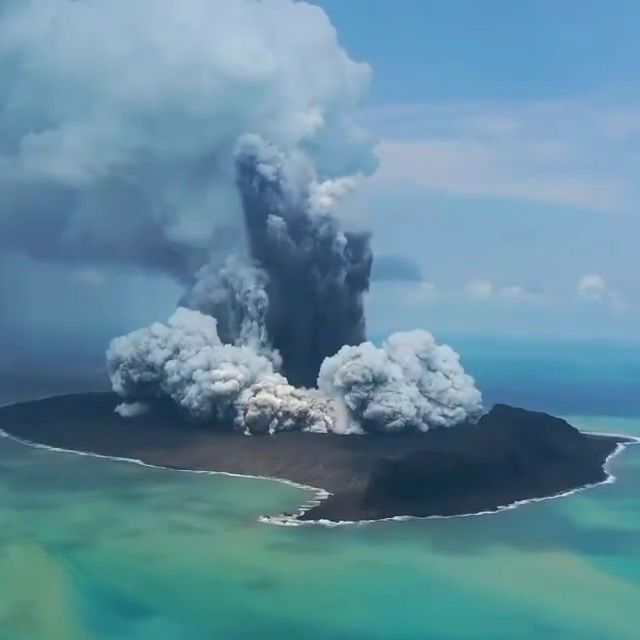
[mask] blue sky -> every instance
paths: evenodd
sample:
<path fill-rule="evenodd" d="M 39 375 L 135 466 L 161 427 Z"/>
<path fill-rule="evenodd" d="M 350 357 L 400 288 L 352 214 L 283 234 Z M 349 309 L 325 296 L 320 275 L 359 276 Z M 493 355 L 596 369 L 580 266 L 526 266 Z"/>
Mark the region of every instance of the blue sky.
<path fill-rule="evenodd" d="M 369 61 L 375 72 L 371 100 L 372 104 L 409 103 L 449 100 L 534 100 L 567 97 L 617 86 L 623 91 L 636 89 L 640 43 L 633 27 L 640 17 L 640 7 L 633 0 L 577 0 L 516 2 L 512 0 L 451 0 L 444 2 L 429 0 L 317 0 L 317 4 L 325 9 L 338 31 L 341 42 L 354 58 Z"/>
<path fill-rule="evenodd" d="M 633 27 L 640 18 L 639 3 L 565 0 L 561 2 L 449 1 L 321 0 L 346 50 L 356 59 L 369 61 L 375 71 L 365 119 L 379 137 L 380 170 L 363 185 L 356 206 L 372 222 L 378 254 L 404 255 L 424 278 L 374 283 L 369 303 L 371 330 L 382 333 L 419 324 L 440 333 L 636 339 L 640 299 L 637 244 L 640 233 L 640 42 Z"/>

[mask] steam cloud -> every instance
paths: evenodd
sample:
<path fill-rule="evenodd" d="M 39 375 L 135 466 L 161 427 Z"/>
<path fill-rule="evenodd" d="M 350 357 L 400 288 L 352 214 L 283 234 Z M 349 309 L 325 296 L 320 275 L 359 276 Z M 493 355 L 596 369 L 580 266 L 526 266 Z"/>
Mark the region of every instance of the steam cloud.
<path fill-rule="evenodd" d="M 167 398 L 194 421 L 230 425 L 249 434 L 298 429 L 341 433 L 414 430 L 453 425 L 478 416 L 482 399 L 451 349 L 436 345 L 429 333 L 415 332 L 391 336 L 381 349 L 366 342 L 363 296 L 368 288 L 372 262 L 368 233 L 347 229 L 336 213 L 336 203 L 376 167 L 372 139 L 359 123 L 358 110 L 368 86 L 370 67 L 352 61 L 339 45 L 335 31 L 320 8 L 290 0 L 110 0 L 7 0 L 0 9 L 0 190 L 0 245 L 39 258 L 68 262 L 129 264 L 170 274 L 186 286 L 178 308 L 166 324 L 157 323 L 112 341 L 106 356 L 113 389 L 125 400 L 116 410 L 123 416 L 137 415 L 160 398 Z"/>
<path fill-rule="evenodd" d="M 2 0 L 0 9 L 0 248 L 26 252 L 32 257 L 65 262 L 127 264 L 164 272 L 186 281 L 216 253 L 243 252 L 242 206 L 236 184 L 235 148 L 244 134 L 258 134 L 294 156 L 298 166 L 313 166 L 322 182 L 375 170 L 371 137 L 358 122 L 358 107 L 366 93 L 370 75 L 369 65 L 353 62 L 339 46 L 334 28 L 320 8 L 290 0 L 80 0 Z"/>
<path fill-rule="evenodd" d="M 429 333 L 418 330 L 410 332 L 392 334 L 380 349 L 368 342 L 355 346 L 343 346 L 336 355 L 325 360 L 319 373 L 318 386 L 326 395 L 343 404 L 355 423 L 367 431 L 391 432 L 410 430 L 427 430 L 431 427 L 447 427 L 479 416 L 481 409 L 481 395 L 460 365 L 458 356 L 450 347 L 437 345 Z"/>
<path fill-rule="evenodd" d="M 267 348 L 266 319 L 269 299 L 266 289 L 268 278 L 264 270 L 243 264 L 235 257 L 230 257 L 220 269 L 211 264 L 207 264 L 196 273 L 195 282 L 184 294 L 181 302 L 183 306 L 200 311 L 218 320 L 218 332 L 224 342 L 233 342 L 253 347 L 257 352 Z"/>
<path fill-rule="evenodd" d="M 292 387 L 283 376 L 275 372 L 271 361 L 248 347 L 221 343 L 215 318 L 186 308 L 178 308 L 166 325 L 157 323 L 113 340 L 107 352 L 107 363 L 113 389 L 128 401 L 118 406 L 118 412 L 125 417 L 139 414 L 142 400 L 150 401 L 167 396 L 191 418 L 202 421 L 232 421 L 240 430 L 256 433 L 273 433 L 280 430 L 303 429 L 326 431 L 333 429 L 334 415 L 329 400 L 317 392 Z"/>
<path fill-rule="evenodd" d="M 321 367 L 316 389 L 296 388 L 274 369 L 272 360 L 241 344 L 222 344 L 214 317 L 179 307 L 166 325 L 157 323 L 113 340 L 107 353 L 108 368 L 114 390 L 127 401 L 117 409 L 122 416 L 139 414 L 141 402 L 168 397 L 192 419 L 233 425 L 245 433 L 272 433 L 292 429 L 320 432 L 352 433 L 409 431 L 451 426 L 479 417 L 482 407 L 480 394 L 460 365 L 458 356 L 450 347 L 437 345 L 431 335 L 423 331 L 393 334 L 380 349 L 368 342 L 355 346 L 343 346 L 336 355 L 326 358 Z"/>

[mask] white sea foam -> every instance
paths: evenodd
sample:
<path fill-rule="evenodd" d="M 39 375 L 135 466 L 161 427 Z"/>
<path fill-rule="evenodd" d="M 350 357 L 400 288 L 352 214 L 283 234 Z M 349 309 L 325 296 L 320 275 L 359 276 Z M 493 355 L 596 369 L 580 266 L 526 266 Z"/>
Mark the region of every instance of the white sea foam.
<path fill-rule="evenodd" d="M 3 408 L 17 405 L 27 403 L 38 402 L 44 400 L 60 397 L 61 394 L 57 393 L 58 394 L 50 394 L 39 396 L 31 397 L 21 400 L 17 401 L 11 401 L 0 404 L 0 409 Z M 10 437 L 9 435 L 3 432 L 5 437 Z M 93 393 L 93 391 L 89 391 L 86 393 Z M 100 390 L 98 392 L 102 392 L 105 390 Z M 2 432 L 1 428 L 0 432 Z"/>
<path fill-rule="evenodd" d="M 148 463 L 136 458 L 114 456 L 84 451 L 51 446 L 18 437 L 0 429 L 0 438 L 6 438 L 22 445 L 54 452 L 104 459 L 117 462 L 128 463 L 158 470 L 195 474 L 214 475 L 261 480 L 267 480 L 277 482 L 301 489 L 314 492 L 318 497 L 318 502 L 331 495 L 323 489 L 299 483 L 283 478 L 264 476 L 200 469 L 185 469 L 177 467 L 169 467 Z"/>
<path fill-rule="evenodd" d="M 582 432 L 589 434 L 624 438 L 629 441 L 618 443 L 615 449 L 605 460 L 603 466 L 606 476 L 605 480 L 586 484 L 576 488 L 551 495 L 520 500 L 504 505 L 499 506 L 495 509 L 454 515 L 439 515 L 421 516 L 401 515 L 385 518 L 352 521 L 348 520 L 332 521 L 327 519 L 309 520 L 300 520 L 302 515 L 332 495 L 331 493 L 323 489 L 299 483 L 283 478 L 217 471 L 192 469 L 183 469 L 151 464 L 135 458 L 121 457 L 50 446 L 17 437 L 0 429 L 0 438 L 4 437 L 26 446 L 56 452 L 92 457 L 133 464 L 154 469 L 196 474 L 213 475 L 274 481 L 297 488 L 313 492 L 314 496 L 299 507 L 293 514 L 269 515 L 258 517 L 259 522 L 289 527 L 315 525 L 330 527 L 349 525 L 362 525 L 380 522 L 418 520 L 456 518 L 462 518 L 496 514 L 532 503 L 569 496 L 588 489 L 602 485 L 616 483 L 616 477 L 610 470 L 610 462 L 629 446 L 640 443 L 640 437 L 624 434 L 588 431 Z"/>
<path fill-rule="evenodd" d="M 640 444 L 640 437 L 625 434 L 584 431 L 588 434 L 617 437 L 624 437 L 630 441 L 618 443 L 615 449 L 605 460 L 603 467 L 607 477 L 603 480 L 593 483 L 588 483 L 579 487 L 547 496 L 518 500 L 508 504 L 499 506 L 495 509 L 454 515 L 440 515 L 420 516 L 402 515 L 385 518 L 351 521 L 347 520 L 341 521 L 333 521 L 325 519 L 313 520 L 302 520 L 298 519 L 309 509 L 301 508 L 295 516 L 263 516 L 260 520 L 264 522 L 285 526 L 319 525 L 329 527 L 348 525 L 355 525 L 372 524 L 378 522 L 436 519 L 459 518 L 497 514 L 509 510 L 531 503 L 570 496 L 579 492 L 602 485 L 616 483 L 616 478 L 610 470 L 610 462 L 627 447 L 636 444 Z"/>

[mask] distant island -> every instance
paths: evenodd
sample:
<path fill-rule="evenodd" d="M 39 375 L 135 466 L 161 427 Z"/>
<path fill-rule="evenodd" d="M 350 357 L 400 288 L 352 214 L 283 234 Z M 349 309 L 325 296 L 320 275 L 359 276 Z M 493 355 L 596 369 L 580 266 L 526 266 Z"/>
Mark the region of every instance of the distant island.
<path fill-rule="evenodd" d="M 270 436 L 246 436 L 227 428 L 207 429 L 189 424 L 170 406 L 158 406 L 147 414 L 125 419 L 113 411 L 120 399 L 113 393 L 90 393 L 55 397 L 0 407 L 0 429 L 15 438 L 59 448 L 138 460 L 147 464 L 178 469 L 203 470 L 284 480 L 322 491 L 321 498 L 297 513 L 280 516 L 291 521 L 367 521 L 402 516 L 449 516 L 494 511 L 520 501 L 551 496 L 607 480 L 606 460 L 621 446 L 635 441 L 624 437 L 582 433 L 561 419 L 500 404 L 495 406 L 476 423 L 422 433 L 349 435 L 285 432 Z"/>

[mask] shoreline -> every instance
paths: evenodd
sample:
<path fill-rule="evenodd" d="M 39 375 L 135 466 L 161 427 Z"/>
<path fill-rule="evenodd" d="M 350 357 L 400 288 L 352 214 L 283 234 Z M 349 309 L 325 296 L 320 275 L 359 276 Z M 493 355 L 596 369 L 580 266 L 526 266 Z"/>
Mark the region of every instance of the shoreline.
<path fill-rule="evenodd" d="M 557 418 L 502 406 L 490 411 L 487 426 L 467 426 L 441 433 L 374 438 L 297 433 L 258 438 L 212 430 L 201 430 L 178 423 L 170 416 L 158 414 L 154 420 L 125 421 L 113 416 L 113 398 L 106 394 L 83 394 L 72 396 L 53 396 L 28 403 L 14 403 L 1 407 L 3 419 L 9 416 L 10 429 L 0 428 L 0 435 L 26 446 L 58 452 L 102 458 L 158 469 L 275 481 L 313 494 L 291 513 L 258 516 L 258 521 L 283 526 L 319 525 L 334 526 L 434 518 L 467 517 L 499 513 L 532 502 L 562 497 L 616 480 L 609 463 L 628 446 L 640 443 L 637 436 L 589 431 L 580 432 Z M 394 477 L 388 470 L 388 465 L 409 475 L 398 498 L 388 492 Z M 535 455 L 520 462 L 511 487 L 512 456 L 533 447 Z M 468 472 L 468 463 L 484 484 L 478 489 L 471 478 L 461 480 Z M 468 462 L 460 462 L 459 446 L 474 452 Z M 443 494 L 429 492 L 431 486 L 442 486 Z M 500 467 L 505 454 L 511 467 Z M 407 499 L 406 491 L 423 491 Z M 485 451 L 474 453 L 479 442 Z M 31 424 L 24 424 L 20 417 L 30 418 Z M 562 455 L 559 460 L 552 460 L 559 450 Z M 253 468 L 265 473 L 245 472 Z M 315 485 L 316 480 L 325 484 L 324 488 Z M 373 507 L 367 501 L 373 495 Z"/>
<path fill-rule="evenodd" d="M 383 522 L 437 519 L 464 518 L 479 516 L 496 515 L 505 511 L 509 511 L 528 504 L 567 497 L 599 486 L 617 483 L 617 477 L 608 469 L 612 460 L 630 446 L 640 444 L 640 437 L 623 434 L 614 434 L 629 439 L 629 441 L 618 443 L 613 452 L 608 455 L 602 467 L 606 475 L 605 479 L 597 482 L 589 483 L 564 491 L 546 496 L 527 498 L 509 503 L 491 510 L 486 510 L 475 512 L 446 515 L 431 515 L 425 516 L 403 515 L 367 520 L 350 520 L 333 521 L 324 519 L 314 520 L 300 520 L 299 518 L 312 507 L 302 508 L 293 516 L 260 516 L 259 521 L 280 526 L 293 526 L 316 525 L 331 527 L 349 525 L 353 526 Z M 602 435 L 614 435 L 601 432 L 582 432 L 587 434 Z"/>
<path fill-rule="evenodd" d="M 404 522 L 414 520 L 465 518 L 499 514 L 528 504 L 567 497 L 599 486 L 616 483 L 617 479 L 609 467 L 613 459 L 625 451 L 627 447 L 640 444 L 640 437 L 627 434 L 585 431 L 584 434 L 591 435 L 624 437 L 628 442 L 619 442 L 613 452 L 608 455 L 603 464 L 602 468 L 606 475 L 604 480 L 587 484 L 551 495 L 517 500 L 490 510 L 449 515 L 431 515 L 425 516 L 403 515 L 366 520 L 346 520 L 334 521 L 326 519 L 312 520 L 301 520 L 300 517 L 333 494 L 320 488 L 302 484 L 283 478 L 209 470 L 179 468 L 156 465 L 133 458 L 113 456 L 79 450 L 56 447 L 23 439 L 0 429 L 0 438 L 6 438 L 23 446 L 46 450 L 51 452 L 90 457 L 128 464 L 133 464 L 147 468 L 164 471 L 206 475 L 218 475 L 236 478 L 271 481 L 314 493 L 314 497 L 301 505 L 294 515 L 261 515 L 256 518 L 261 523 L 292 527 L 305 526 L 321 526 L 329 528 L 341 526 L 354 526 L 387 522 Z"/>

